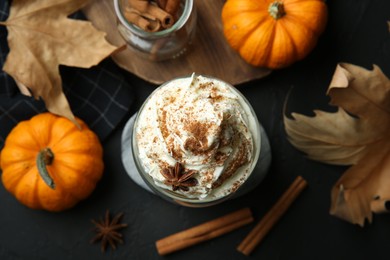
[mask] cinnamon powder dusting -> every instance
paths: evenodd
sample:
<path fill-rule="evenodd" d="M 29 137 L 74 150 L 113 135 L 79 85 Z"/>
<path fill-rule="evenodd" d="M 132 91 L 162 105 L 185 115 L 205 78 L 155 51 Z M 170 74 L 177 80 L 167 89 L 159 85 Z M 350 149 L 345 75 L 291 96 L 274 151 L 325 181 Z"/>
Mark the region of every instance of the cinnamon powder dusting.
<path fill-rule="evenodd" d="M 175 143 L 173 138 L 170 134 L 167 123 L 167 111 L 161 108 L 160 110 L 161 112 L 161 116 L 159 120 L 159 124 L 161 133 L 166 144 L 167 149 L 168 151 L 174 159 L 179 160 L 183 157 L 183 154 L 180 148 L 175 146 Z"/>
<path fill-rule="evenodd" d="M 208 151 L 213 148 L 214 145 L 215 147 L 215 143 L 210 146 L 208 146 L 208 141 L 207 136 L 209 136 L 209 130 L 212 128 L 213 124 L 211 123 L 203 123 L 195 121 L 194 121 L 185 126 L 184 129 L 189 132 L 192 136 L 188 138 L 185 142 L 184 147 L 187 150 L 192 152 L 193 154 L 198 155 L 202 154 Z"/>
<path fill-rule="evenodd" d="M 249 162 L 250 158 L 250 154 L 248 152 L 250 147 L 250 143 L 246 140 L 243 140 L 237 152 L 237 156 L 236 156 L 235 160 L 231 161 L 224 171 L 221 175 L 216 182 L 213 183 L 213 188 L 216 188 L 222 185 L 228 178 L 232 177 L 239 168 Z"/>

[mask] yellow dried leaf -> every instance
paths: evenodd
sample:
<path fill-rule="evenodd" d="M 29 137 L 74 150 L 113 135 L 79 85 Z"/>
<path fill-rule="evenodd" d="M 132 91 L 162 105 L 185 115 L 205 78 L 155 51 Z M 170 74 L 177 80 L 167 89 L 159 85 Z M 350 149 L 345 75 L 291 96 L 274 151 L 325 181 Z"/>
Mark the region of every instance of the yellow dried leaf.
<path fill-rule="evenodd" d="M 331 214 L 355 224 L 364 225 L 365 220 L 372 221 L 372 212 L 380 212 L 385 210 L 385 202 L 390 199 L 390 142 L 390 81 L 376 65 L 371 71 L 351 64 L 338 64 L 327 93 L 331 98 L 331 104 L 339 107 L 338 111 L 333 113 L 321 111 L 315 111 L 315 116 L 311 117 L 292 113 L 292 119 L 284 116 L 285 129 L 291 143 L 298 149 L 306 153 L 310 159 L 337 165 L 352 165 L 335 184 L 332 190 L 332 197 Z"/>
<path fill-rule="evenodd" d="M 97 64 L 119 48 L 108 43 L 105 39 L 105 33 L 95 29 L 90 22 L 66 18 L 67 16 L 78 11 L 88 0 L 13 0 L 8 19 L 0 24 L 6 26 L 8 31 L 8 43 L 10 51 L 2 69 L 14 78 L 23 94 L 30 94 L 36 98 L 40 97 L 44 100 L 47 109 L 51 112 L 68 118 L 75 122 L 74 117 L 67 100 L 62 90 L 62 83 L 59 71 L 59 65 L 88 68 Z"/>

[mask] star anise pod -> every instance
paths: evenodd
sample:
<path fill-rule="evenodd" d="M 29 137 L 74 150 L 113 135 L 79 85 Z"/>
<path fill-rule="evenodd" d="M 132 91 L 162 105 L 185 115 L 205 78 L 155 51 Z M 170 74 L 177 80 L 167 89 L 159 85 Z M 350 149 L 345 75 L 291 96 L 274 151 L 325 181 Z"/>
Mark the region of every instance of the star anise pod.
<path fill-rule="evenodd" d="M 165 184 L 170 185 L 172 185 L 172 190 L 175 191 L 179 189 L 183 190 L 184 191 L 188 191 L 190 186 L 191 187 L 196 186 L 198 183 L 197 179 L 196 179 L 192 177 L 198 171 L 185 169 L 184 168 L 178 161 L 174 166 L 168 166 L 168 167 L 161 170 L 161 173 L 164 177 L 166 179 Z"/>
<path fill-rule="evenodd" d="M 95 226 L 94 231 L 97 233 L 96 236 L 91 239 L 90 243 L 94 243 L 101 240 L 101 249 L 104 253 L 109 244 L 114 251 L 117 243 L 123 244 L 122 234 L 117 231 L 127 226 L 127 224 L 119 223 L 124 213 L 117 214 L 111 221 L 110 218 L 110 214 L 107 209 L 105 216 L 105 220 L 101 219 L 99 221 L 91 220 L 91 221 Z"/>

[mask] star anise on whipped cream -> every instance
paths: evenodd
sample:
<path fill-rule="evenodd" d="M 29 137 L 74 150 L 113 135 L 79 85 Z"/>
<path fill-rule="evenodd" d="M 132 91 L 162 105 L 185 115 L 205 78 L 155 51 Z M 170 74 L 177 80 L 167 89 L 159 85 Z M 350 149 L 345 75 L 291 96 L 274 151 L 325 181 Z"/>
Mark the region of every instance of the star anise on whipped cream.
<path fill-rule="evenodd" d="M 194 170 L 185 169 L 180 162 L 175 162 L 177 163 L 173 166 L 168 166 L 168 167 L 161 170 L 161 174 L 164 176 L 166 185 L 170 185 L 172 186 L 172 190 L 175 191 L 179 189 L 183 191 L 188 191 L 190 186 L 191 187 L 196 186 L 198 183 L 197 179 L 193 178 L 193 175 L 198 172 Z"/>

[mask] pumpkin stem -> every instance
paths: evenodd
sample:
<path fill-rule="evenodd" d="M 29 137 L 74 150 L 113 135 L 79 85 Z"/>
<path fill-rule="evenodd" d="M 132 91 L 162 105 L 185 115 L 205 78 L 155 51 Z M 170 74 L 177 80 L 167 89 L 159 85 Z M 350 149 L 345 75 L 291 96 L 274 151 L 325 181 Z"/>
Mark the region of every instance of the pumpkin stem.
<path fill-rule="evenodd" d="M 48 171 L 46 167 L 47 166 L 52 164 L 54 157 L 54 153 L 52 152 L 50 148 L 44 148 L 38 153 L 36 161 L 38 171 L 40 175 L 44 181 L 51 189 L 55 189 L 55 184 Z"/>
<path fill-rule="evenodd" d="M 268 11 L 271 16 L 276 20 L 281 18 L 282 17 L 286 14 L 285 12 L 283 3 L 279 1 L 275 1 L 269 5 Z"/>

